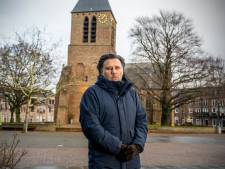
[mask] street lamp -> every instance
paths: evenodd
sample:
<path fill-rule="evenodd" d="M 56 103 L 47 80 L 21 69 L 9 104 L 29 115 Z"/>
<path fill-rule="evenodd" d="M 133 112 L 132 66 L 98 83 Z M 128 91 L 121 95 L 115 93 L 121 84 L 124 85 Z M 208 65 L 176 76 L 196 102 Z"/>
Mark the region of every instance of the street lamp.
<path fill-rule="evenodd" d="M 220 108 L 219 97 L 217 100 L 217 122 L 218 134 L 221 134 L 222 133 L 221 128 L 221 121 L 220 118 L 221 120 L 220 116 L 221 118 L 220 113 Z"/>

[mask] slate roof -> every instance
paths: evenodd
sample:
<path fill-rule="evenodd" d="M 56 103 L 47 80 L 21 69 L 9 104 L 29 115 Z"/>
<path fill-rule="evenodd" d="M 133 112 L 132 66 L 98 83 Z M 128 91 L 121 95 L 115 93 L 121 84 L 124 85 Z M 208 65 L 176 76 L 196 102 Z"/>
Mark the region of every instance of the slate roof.
<path fill-rule="evenodd" d="M 72 13 L 89 12 L 108 11 L 111 11 L 112 12 L 110 5 L 108 1 L 109 0 L 79 0 L 78 2 L 71 12 Z"/>

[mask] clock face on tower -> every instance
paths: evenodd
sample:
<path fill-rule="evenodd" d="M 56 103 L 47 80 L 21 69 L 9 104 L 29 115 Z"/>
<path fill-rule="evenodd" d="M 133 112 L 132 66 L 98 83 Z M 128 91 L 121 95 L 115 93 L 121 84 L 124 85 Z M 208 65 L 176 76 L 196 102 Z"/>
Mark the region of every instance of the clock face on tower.
<path fill-rule="evenodd" d="M 108 18 L 106 14 L 99 14 L 98 17 L 99 22 L 103 24 L 107 23 L 108 22 Z"/>

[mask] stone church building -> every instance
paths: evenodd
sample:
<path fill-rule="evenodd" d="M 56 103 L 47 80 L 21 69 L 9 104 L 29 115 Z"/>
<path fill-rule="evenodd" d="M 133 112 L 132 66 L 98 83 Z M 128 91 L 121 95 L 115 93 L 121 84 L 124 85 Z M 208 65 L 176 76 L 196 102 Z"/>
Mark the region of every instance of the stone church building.
<path fill-rule="evenodd" d="M 109 53 L 115 53 L 116 31 L 116 21 L 110 6 L 108 0 L 79 0 L 73 9 L 71 13 L 71 36 L 70 43 L 68 47 L 68 58 L 67 65 L 63 67 L 60 79 L 57 86 L 56 93 L 55 115 L 54 119 L 57 125 L 73 124 L 79 126 L 79 106 L 82 95 L 87 88 L 95 82 L 98 75 L 96 67 L 99 58 L 102 54 Z"/>

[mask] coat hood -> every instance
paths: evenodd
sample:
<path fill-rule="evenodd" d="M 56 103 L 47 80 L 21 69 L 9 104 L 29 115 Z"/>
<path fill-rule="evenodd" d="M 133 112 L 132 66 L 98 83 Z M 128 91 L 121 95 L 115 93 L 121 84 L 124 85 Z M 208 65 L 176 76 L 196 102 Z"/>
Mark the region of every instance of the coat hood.
<path fill-rule="evenodd" d="M 132 83 L 124 76 L 123 75 L 122 81 L 111 81 L 105 78 L 105 77 L 101 75 L 99 76 L 98 77 L 98 81 L 97 79 L 96 85 L 105 90 L 113 94 L 114 95 L 115 95 L 119 96 L 124 94 L 132 87 Z"/>

